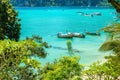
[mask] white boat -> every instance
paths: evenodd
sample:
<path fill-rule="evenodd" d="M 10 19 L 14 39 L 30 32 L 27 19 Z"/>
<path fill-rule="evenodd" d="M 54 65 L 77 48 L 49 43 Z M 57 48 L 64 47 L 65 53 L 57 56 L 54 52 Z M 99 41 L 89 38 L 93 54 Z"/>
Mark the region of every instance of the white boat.
<path fill-rule="evenodd" d="M 58 38 L 72 38 L 73 37 L 71 33 L 64 34 L 61 32 L 60 32 L 57 34 Z"/>
<path fill-rule="evenodd" d="M 69 32 L 66 34 L 62 34 L 64 33 L 60 32 L 57 34 L 58 38 L 73 38 L 74 37 L 85 38 L 85 35 L 80 33 L 73 33 Z"/>
<path fill-rule="evenodd" d="M 103 15 L 99 12 L 95 12 L 91 14 L 95 15 L 99 15 L 97 16 Z"/>
<path fill-rule="evenodd" d="M 72 33 L 73 37 L 85 38 L 85 35 L 80 33 Z"/>

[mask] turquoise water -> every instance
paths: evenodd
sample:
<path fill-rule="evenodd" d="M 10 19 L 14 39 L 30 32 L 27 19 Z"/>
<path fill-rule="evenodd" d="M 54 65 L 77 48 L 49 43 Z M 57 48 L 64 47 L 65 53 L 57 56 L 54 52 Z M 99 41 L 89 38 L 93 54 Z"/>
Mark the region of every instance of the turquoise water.
<path fill-rule="evenodd" d="M 103 27 L 104 27 L 110 23 L 113 22 L 113 18 L 115 15 L 111 13 L 115 11 L 111 9 L 85 9 L 73 8 L 69 9 L 65 8 L 54 9 L 44 8 L 46 9 L 40 8 L 18 8 L 19 12 L 19 16 L 22 20 L 21 22 L 22 26 L 21 35 L 21 39 L 25 39 L 26 36 L 30 36 L 34 34 L 42 36 L 44 41 L 46 41 L 51 45 L 55 47 L 59 47 L 66 48 L 66 40 L 69 40 L 67 39 L 63 39 L 57 38 L 56 34 L 59 32 L 61 32 L 65 33 L 66 31 L 66 30 L 70 32 L 78 32 L 85 33 L 85 31 L 87 31 L 94 32 Z M 77 53 L 74 54 L 76 55 L 80 55 L 81 57 L 81 58 L 80 62 L 84 64 L 88 65 L 97 60 L 102 60 L 104 56 L 108 54 L 109 53 L 102 53 L 98 51 L 98 50 L 100 46 L 106 39 L 105 33 L 101 32 L 101 36 L 90 36 L 86 35 L 86 38 L 82 39 L 83 38 L 75 38 L 71 39 L 72 43 L 72 47 L 75 49 L 77 49 L 81 52 Z M 57 59 L 63 56 L 69 55 L 67 50 L 63 50 L 52 48 L 48 49 L 47 50 L 48 54 L 46 58 L 45 59 L 41 59 L 37 58 L 43 64 L 47 62 L 51 62 L 55 60 L 53 59 Z M 103 14 L 100 16 L 92 16 L 94 17 L 79 15 L 81 14 L 76 12 L 80 11 L 86 13 L 100 12 Z"/>

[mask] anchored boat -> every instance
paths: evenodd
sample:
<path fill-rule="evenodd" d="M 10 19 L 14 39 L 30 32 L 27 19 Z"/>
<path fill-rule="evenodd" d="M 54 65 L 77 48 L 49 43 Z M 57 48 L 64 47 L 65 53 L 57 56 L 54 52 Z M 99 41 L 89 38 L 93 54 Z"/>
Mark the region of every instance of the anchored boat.
<path fill-rule="evenodd" d="M 60 32 L 57 34 L 58 38 L 73 38 L 72 33 L 62 34 L 64 33 Z"/>
<path fill-rule="evenodd" d="M 100 33 L 88 32 L 85 33 L 88 35 L 99 36 L 100 36 Z"/>
<path fill-rule="evenodd" d="M 60 32 L 57 34 L 58 38 L 73 38 L 74 37 L 85 38 L 85 35 L 80 33 L 72 33 L 70 32 L 66 34 L 64 34 L 61 32 Z"/>
<path fill-rule="evenodd" d="M 72 33 L 73 37 L 85 38 L 85 35 L 80 33 Z"/>

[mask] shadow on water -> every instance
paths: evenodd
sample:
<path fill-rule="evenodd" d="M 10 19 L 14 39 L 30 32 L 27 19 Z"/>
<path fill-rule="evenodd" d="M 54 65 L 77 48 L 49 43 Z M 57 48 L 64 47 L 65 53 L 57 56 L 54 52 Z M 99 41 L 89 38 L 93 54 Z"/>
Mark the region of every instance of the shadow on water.
<path fill-rule="evenodd" d="M 56 46 L 52 46 L 51 48 L 61 50 L 69 50 L 67 48 L 63 47 Z M 78 53 L 80 53 L 83 52 L 77 49 L 73 49 L 73 52 Z"/>

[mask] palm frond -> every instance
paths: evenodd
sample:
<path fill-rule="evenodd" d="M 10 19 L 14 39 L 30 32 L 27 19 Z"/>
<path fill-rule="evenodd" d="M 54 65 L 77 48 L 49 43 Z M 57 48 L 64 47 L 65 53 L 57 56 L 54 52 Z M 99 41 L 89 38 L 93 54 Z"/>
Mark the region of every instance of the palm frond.
<path fill-rule="evenodd" d="M 118 40 L 109 40 L 111 41 L 107 41 L 104 43 L 102 45 L 99 49 L 99 51 L 105 51 L 103 52 L 112 50 L 114 51 L 116 48 L 120 48 L 120 41 Z"/>

